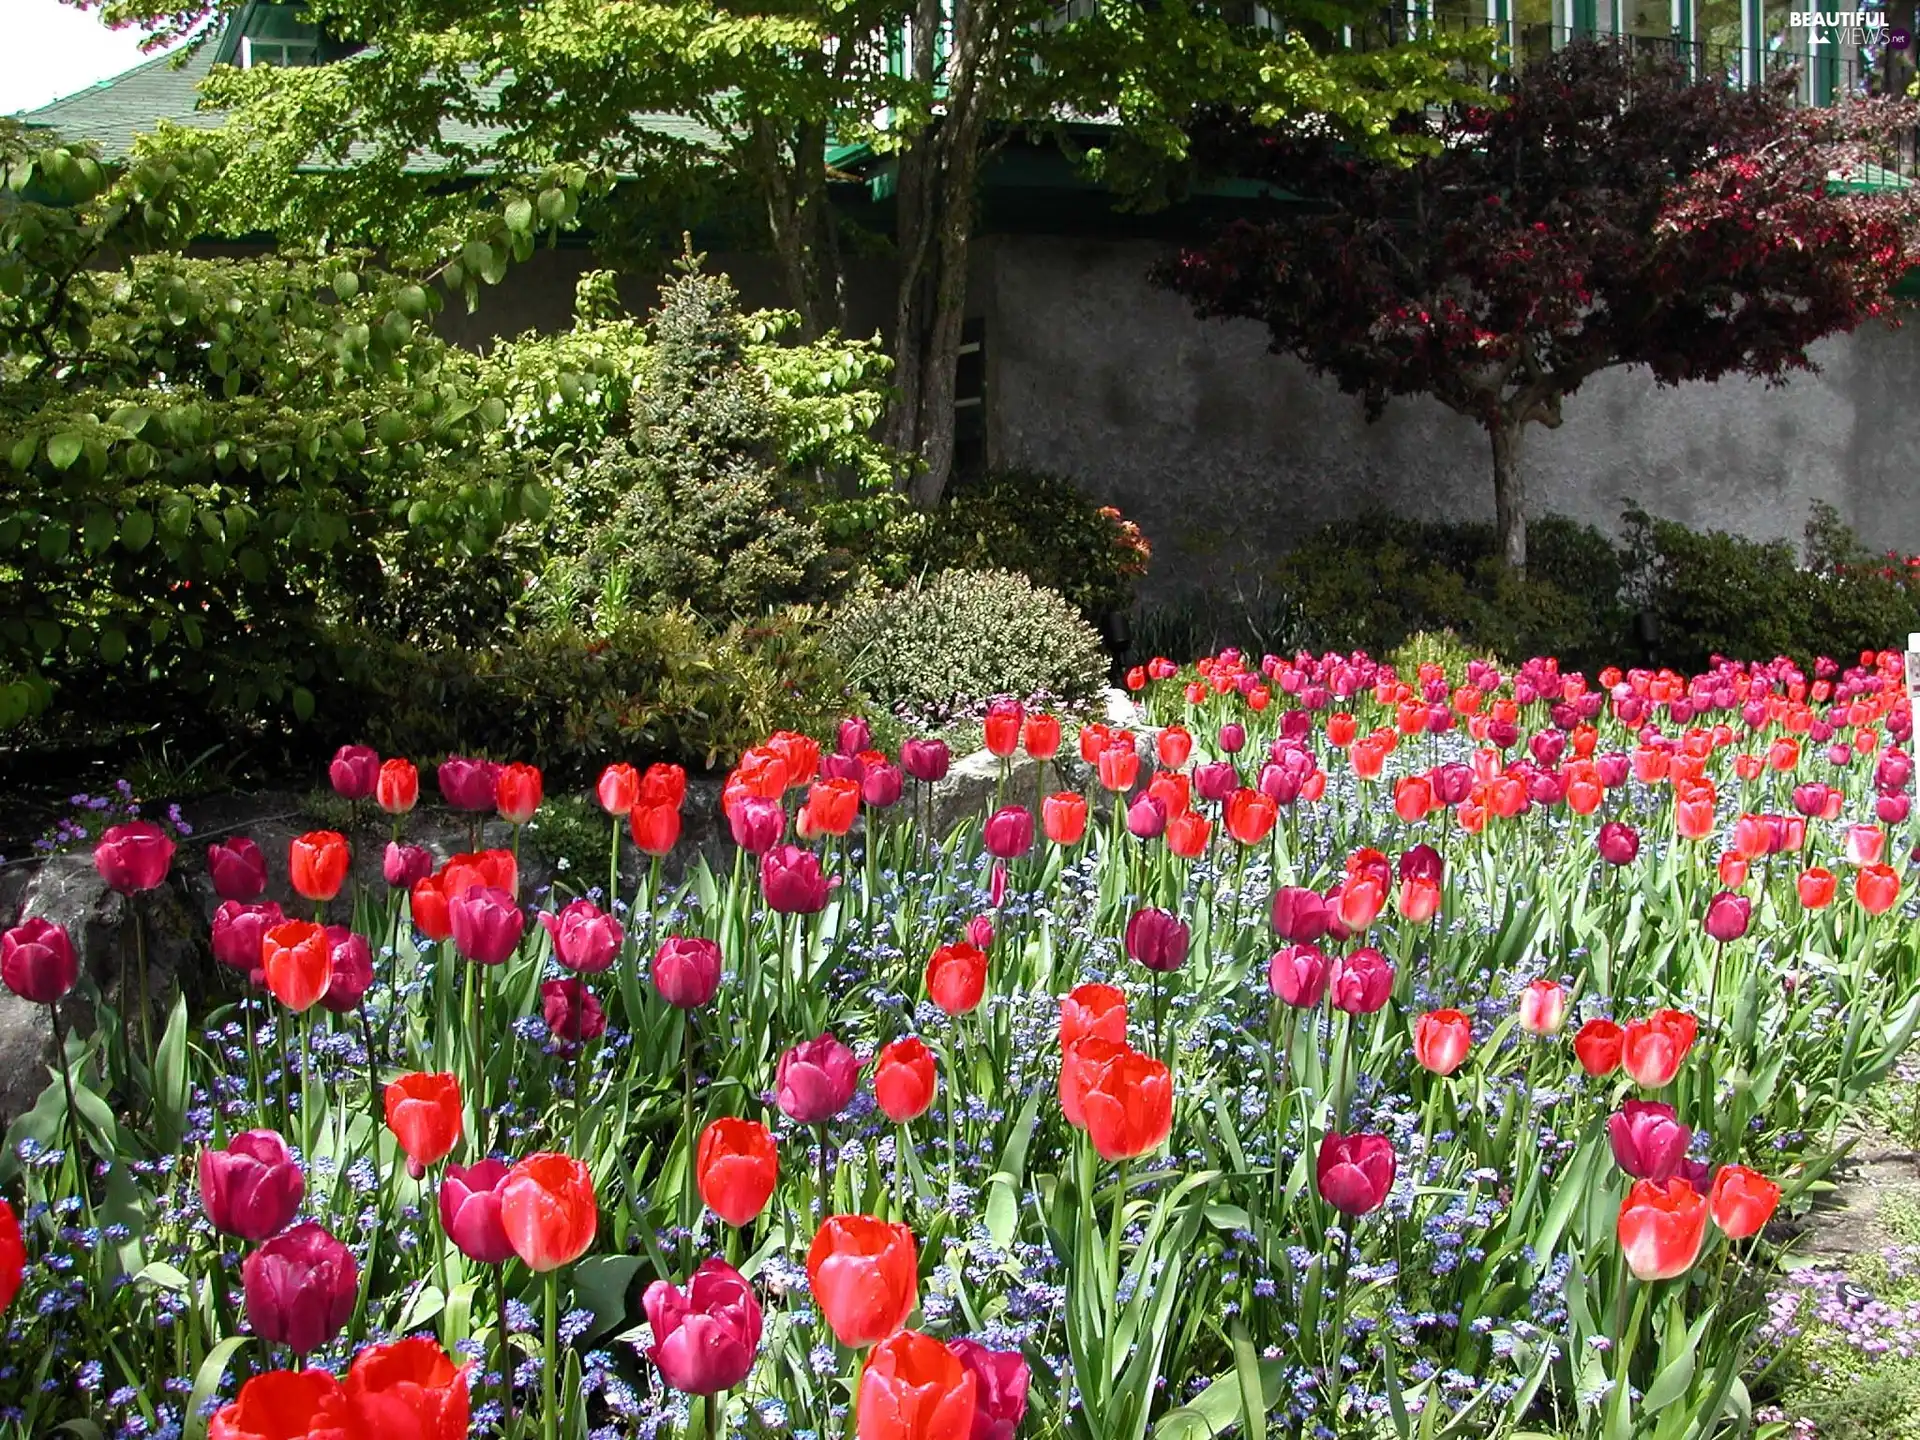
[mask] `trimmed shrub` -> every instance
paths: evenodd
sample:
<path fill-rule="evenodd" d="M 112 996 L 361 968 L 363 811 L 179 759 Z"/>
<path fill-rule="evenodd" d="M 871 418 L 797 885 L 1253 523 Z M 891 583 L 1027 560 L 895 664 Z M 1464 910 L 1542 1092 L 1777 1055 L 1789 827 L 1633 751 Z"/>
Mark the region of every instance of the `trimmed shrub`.
<path fill-rule="evenodd" d="M 1024 697 L 1043 694 L 1066 702 L 1088 699 L 1105 686 L 1110 665 L 1097 633 L 1063 596 L 1010 571 L 949 570 L 889 592 L 872 593 L 850 604 L 831 622 L 829 646 L 845 665 L 851 681 L 880 704 L 892 707 L 951 707 L 1006 694 Z"/>

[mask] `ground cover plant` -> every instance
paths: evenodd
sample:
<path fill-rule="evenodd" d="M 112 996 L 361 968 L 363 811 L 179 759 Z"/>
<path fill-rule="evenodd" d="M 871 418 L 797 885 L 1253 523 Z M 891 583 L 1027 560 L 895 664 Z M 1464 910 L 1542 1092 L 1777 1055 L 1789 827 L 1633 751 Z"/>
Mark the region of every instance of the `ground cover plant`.
<path fill-rule="evenodd" d="M 353 868 L 346 834 L 316 830 L 272 856 L 238 835 L 207 844 L 134 818 L 89 839 L 135 941 L 102 979 L 47 916 L 27 913 L 0 940 L 0 980 L 54 1013 L 60 1060 L 0 1157 L 0 1424 L 29 1436 L 748 1436 L 988 1437 L 1773 1435 L 1769 1309 L 1787 1231 L 1837 1157 L 1840 1127 L 1908 1045 L 1920 1016 L 1908 877 L 1911 728 L 1897 656 L 1572 675 L 1550 660 L 1394 670 L 1360 655 L 1226 655 L 1144 667 L 1139 728 L 1077 727 L 1005 701 L 981 725 L 1001 774 L 986 815 L 934 827 L 946 744 L 912 736 L 884 754 L 857 717 L 823 738 L 781 731 L 743 755 L 718 798 L 736 846 L 718 863 L 678 856 L 691 793 L 677 767 L 609 764 L 592 796 L 604 818 L 606 875 L 525 894 L 521 831 L 553 804 L 533 767 L 454 756 L 431 770 L 348 746 L 329 769 L 334 790 L 389 838 L 379 874 Z M 218 1004 L 192 1011 L 144 961 L 153 893 L 190 876 L 219 895 L 208 942 L 228 981 Z M 435 802 L 467 816 L 467 849 L 443 858 L 410 840 Z"/>

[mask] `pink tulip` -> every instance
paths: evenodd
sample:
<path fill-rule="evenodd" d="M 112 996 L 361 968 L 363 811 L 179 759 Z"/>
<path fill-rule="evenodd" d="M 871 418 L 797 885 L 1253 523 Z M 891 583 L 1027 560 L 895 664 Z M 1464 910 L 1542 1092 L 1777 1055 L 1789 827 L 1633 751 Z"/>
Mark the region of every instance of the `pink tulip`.
<path fill-rule="evenodd" d="M 224 1150 L 204 1149 L 198 1159 L 199 1192 L 209 1222 L 217 1232 L 250 1241 L 261 1241 L 281 1232 L 297 1214 L 304 1194 L 304 1177 L 283 1137 L 271 1130 L 254 1130 L 235 1135 Z"/>
<path fill-rule="evenodd" d="M 462 895 L 450 898 L 448 907 L 453 939 L 460 954 L 474 963 L 489 965 L 501 965 L 517 950 L 524 931 L 525 917 L 509 893 L 499 887 L 475 884 L 469 887 Z"/>
<path fill-rule="evenodd" d="M 501 1218 L 501 1196 L 510 1168 L 504 1160 L 488 1158 L 470 1166 L 447 1165 L 439 1188 L 438 1205 L 442 1227 L 451 1243 L 467 1258 L 483 1264 L 501 1264 L 515 1257 Z"/>
<path fill-rule="evenodd" d="M 617 919 L 603 911 L 590 899 L 580 898 L 571 902 L 558 913 L 542 912 L 537 916 L 549 935 L 555 959 L 563 966 L 578 973 L 598 974 L 611 968 L 624 943 L 624 929 Z"/>
<path fill-rule="evenodd" d="M 651 973 L 656 988 L 669 1005 L 685 1010 L 701 1008 L 713 999 L 721 979 L 722 957 L 718 943 L 706 938 L 672 936 L 662 941 L 653 959 Z"/>
<path fill-rule="evenodd" d="M 224 901 L 253 902 L 264 892 L 267 882 L 267 862 L 257 843 L 247 837 L 237 836 L 226 842 L 217 842 L 208 846 L 207 855 L 209 873 L 217 896 Z"/>
<path fill-rule="evenodd" d="M 850 1103 L 857 1087 L 859 1066 L 853 1052 L 830 1034 L 796 1045 L 781 1056 L 776 1073 L 776 1103 L 784 1114 L 799 1124 L 819 1124 L 840 1114 Z"/>
<path fill-rule="evenodd" d="M 175 846 L 159 826 L 149 821 L 135 821 L 107 828 L 92 853 L 96 869 L 108 887 L 121 894 L 134 894 L 156 889 L 166 880 Z"/>
<path fill-rule="evenodd" d="M 750 1285 L 732 1266 L 715 1257 L 700 1264 L 684 1293 L 663 1279 L 652 1282 L 642 1298 L 654 1343 L 646 1352 L 670 1387 L 687 1394 L 710 1395 L 739 1386 L 751 1372 L 758 1354 L 763 1324 L 762 1311 Z"/>

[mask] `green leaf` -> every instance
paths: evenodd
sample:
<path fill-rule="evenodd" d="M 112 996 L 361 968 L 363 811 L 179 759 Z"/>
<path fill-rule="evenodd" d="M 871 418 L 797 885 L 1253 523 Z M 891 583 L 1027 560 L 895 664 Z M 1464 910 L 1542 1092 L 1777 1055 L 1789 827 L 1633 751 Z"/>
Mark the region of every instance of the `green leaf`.
<path fill-rule="evenodd" d="M 332 278 L 332 287 L 336 296 L 343 302 L 351 301 L 359 294 L 360 282 L 358 275 L 350 270 L 342 270 L 335 273 Z"/>
<path fill-rule="evenodd" d="M 593 1312 L 593 1321 L 583 1340 L 588 1343 L 624 1324 L 627 1318 L 627 1294 L 635 1278 L 648 1263 L 643 1256 L 603 1255 L 585 1258 L 575 1265 L 572 1275 L 575 1308 L 583 1308 Z"/>
<path fill-rule="evenodd" d="M 153 517 L 146 510 L 130 510 L 122 519 L 120 527 L 120 541 L 124 548 L 133 553 L 142 552 L 151 541 L 155 530 Z"/>
<path fill-rule="evenodd" d="M 199 1368 L 186 1407 L 183 1440 L 207 1440 L 210 1427 L 210 1403 L 220 1391 L 228 1366 L 241 1348 L 251 1342 L 252 1336 L 237 1335 L 225 1338 L 209 1352 Z"/>
<path fill-rule="evenodd" d="M 43 561 L 50 564 L 56 563 L 67 555 L 71 540 L 71 531 L 69 526 L 62 521 L 50 520 L 42 527 L 36 546 L 37 551 Z"/>
<path fill-rule="evenodd" d="M 516 198 L 507 205 L 505 211 L 505 222 L 509 231 L 519 235 L 531 231 L 534 218 L 534 205 L 524 198 Z"/>
<path fill-rule="evenodd" d="M 184 1132 L 189 1099 L 187 999 L 183 993 L 176 998 L 155 1059 L 152 1104 L 157 1147 L 164 1153 L 172 1153 Z"/>
<path fill-rule="evenodd" d="M 162 1261 L 151 1261 L 134 1276 L 135 1281 L 154 1285 L 159 1288 L 177 1293 L 190 1294 L 194 1288 L 194 1282 L 184 1273 L 169 1263 Z"/>
<path fill-rule="evenodd" d="M 129 645 L 125 632 L 116 626 L 107 628 L 101 632 L 98 643 L 98 649 L 102 662 L 108 665 L 117 665 L 127 656 Z"/>
<path fill-rule="evenodd" d="M 304 723 L 312 719 L 315 709 L 315 699 L 311 692 L 304 687 L 295 687 L 292 692 L 291 703 L 293 711 L 297 719 Z"/>
<path fill-rule="evenodd" d="M 84 446 L 83 438 L 75 432 L 62 432 L 55 435 L 48 443 L 47 452 L 49 461 L 57 470 L 66 471 L 81 457 Z"/>

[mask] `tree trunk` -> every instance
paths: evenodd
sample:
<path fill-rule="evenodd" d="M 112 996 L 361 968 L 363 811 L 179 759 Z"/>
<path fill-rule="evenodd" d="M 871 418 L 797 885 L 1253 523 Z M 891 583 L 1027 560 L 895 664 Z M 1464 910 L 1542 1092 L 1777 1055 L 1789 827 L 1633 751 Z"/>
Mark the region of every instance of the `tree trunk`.
<path fill-rule="evenodd" d="M 1515 574 L 1525 574 L 1527 560 L 1527 530 L 1524 481 L 1519 462 L 1519 452 L 1524 425 L 1502 417 L 1487 425 L 1492 447 L 1496 517 L 1495 526 L 1503 560 Z"/>
<path fill-rule="evenodd" d="M 900 264 L 893 345 L 896 400 L 887 425 L 890 444 L 921 461 L 908 486 L 913 501 L 927 508 L 938 502 L 950 477 L 954 450 L 954 396 L 965 307 L 976 186 L 1000 43 L 991 0 L 956 6 L 951 57 L 939 67 L 935 45 L 942 10 L 938 0 L 921 0 L 914 20 L 911 73 L 931 85 L 941 72 L 947 81 L 944 112 L 898 155 L 896 247 Z"/>
<path fill-rule="evenodd" d="M 766 211 L 767 224 L 790 304 L 800 314 L 803 338 L 813 340 L 833 329 L 846 328 L 844 280 L 840 259 L 836 221 L 828 195 L 825 169 L 826 127 L 805 122 L 789 130 L 764 116 L 754 122 L 751 141 L 754 169 Z"/>

